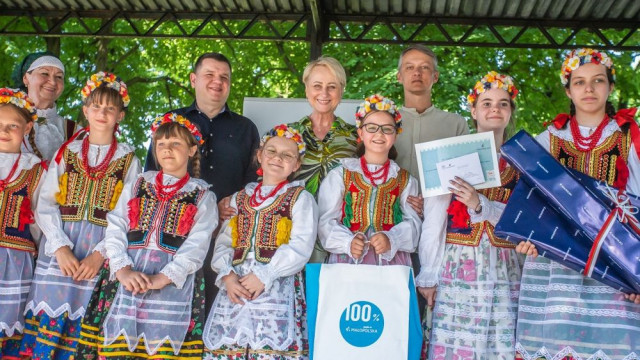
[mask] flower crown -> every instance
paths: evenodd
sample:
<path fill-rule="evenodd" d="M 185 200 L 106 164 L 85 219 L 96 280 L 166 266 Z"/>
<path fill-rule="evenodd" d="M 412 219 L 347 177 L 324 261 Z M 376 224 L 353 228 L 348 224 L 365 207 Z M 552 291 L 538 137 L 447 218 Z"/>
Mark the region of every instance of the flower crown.
<path fill-rule="evenodd" d="M 396 124 L 397 134 L 402 133 L 402 117 L 397 108 L 394 102 L 390 99 L 378 94 L 375 94 L 364 99 L 364 100 L 358 107 L 355 115 L 356 127 L 360 127 L 363 120 L 368 114 L 374 111 L 386 111 L 393 117 Z"/>
<path fill-rule="evenodd" d="M 118 77 L 115 74 L 101 71 L 91 76 L 81 91 L 82 95 L 82 100 L 85 101 L 88 97 L 94 90 L 102 85 L 106 86 L 115 90 L 119 93 L 122 98 L 123 102 L 125 108 L 127 108 L 130 102 L 130 98 L 127 89 L 127 85 Z"/>
<path fill-rule="evenodd" d="M 151 125 L 151 130 L 154 134 L 161 125 L 174 122 L 187 129 L 193 136 L 198 144 L 202 145 L 204 142 L 202 134 L 195 125 L 188 120 L 184 117 L 175 113 L 171 112 L 158 117 L 153 121 Z"/>
<path fill-rule="evenodd" d="M 271 129 L 261 138 L 260 144 L 261 148 L 270 138 L 277 137 L 283 137 L 295 141 L 297 145 L 299 153 L 302 157 L 306 151 L 306 145 L 303 139 L 301 134 L 295 129 L 284 124 L 280 124 Z"/>
<path fill-rule="evenodd" d="M 38 120 L 36 108 L 34 102 L 28 97 L 27 93 L 17 89 L 4 88 L 0 88 L 0 104 L 12 104 L 27 111 L 34 122 Z"/>
<path fill-rule="evenodd" d="M 560 75 L 561 81 L 565 87 L 568 83 L 571 72 L 581 66 L 588 63 L 601 64 L 610 69 L 614 82 L 615 80 L 615 71 L 612 60 L 606 53 L 597 51 L 590 48 L 573 49 L 566 57 L 563 63 Z"/>
<path fill-rule="evenodd" d="M 490 71 L 479 81 L 475 85 L 467 97 L 468 103 L 473 104 L 476 102 L 479 95 L 493 88 L 502 89 L 508 92 L 513 100 L 519 92 L 510 76 L 500 74 L 494 71 Z"/>

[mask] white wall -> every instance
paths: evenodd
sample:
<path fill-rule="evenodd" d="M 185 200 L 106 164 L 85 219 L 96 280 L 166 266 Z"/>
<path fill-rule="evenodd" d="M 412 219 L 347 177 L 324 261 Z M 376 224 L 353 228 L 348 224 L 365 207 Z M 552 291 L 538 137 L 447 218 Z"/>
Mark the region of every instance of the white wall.
<path fill-rule="evenodd" d="M 296 122 L 313 111 L 306 98 L 300 99 L 268 98 L 261 98 L 245 97 L 243 105 L 243 115 L 253 121 L 256 125 L 261 136 L 270 129 L 279 124 Z M 357 107 L 363 100 L 347 100 L 343 99 L 334 113 L 348 123 L 355 124 L 355 113 Z"/>

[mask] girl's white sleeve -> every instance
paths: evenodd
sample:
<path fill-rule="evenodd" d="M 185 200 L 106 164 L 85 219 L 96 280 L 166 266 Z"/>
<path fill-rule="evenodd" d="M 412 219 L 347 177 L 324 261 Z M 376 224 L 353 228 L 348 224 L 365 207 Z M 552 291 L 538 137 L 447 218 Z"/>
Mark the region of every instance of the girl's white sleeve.
<path fill-rule="evenodd" d="M 211 242 L 212 235 L 218 224 L 218 214 L 216 197 L 213 192 L 207 191 L 202 199 L 197 205 L 197 211 L 194 217 L 194 224 L 189 233 L 186 239 L 178 249 L 171 260 L 160 272 L 166 276 L 175 284 L 178 289 L 182 288 L 186 280 L 188 275 L 192 274 L 202 267 Z"/>
<path fill-rule="evenodd" d="M 497 201 L 491 201 L 482 194 L 478 194 L 482 211 L 477 215 L 474 209 L 467 209 L 467 211 L 470 216 L 470 221 L 473 223 L 477 223 L 485 221 L 489 221 L 494 227 L 498 222 L 507 204 Z"/>
<path fill-rule="evenodd" d="M 423 221 L 419 247 L 420 272 L 416 279 L 416 286 L 421 287 L 430 287 L 437 286 L 438 282 L 438 278 L 441 270 L 446 242 L 447 224 L 448 215 L 447 210 L 451 200 L 451 194 L 443 195 L 425 198 L 424 205 L 424 223 Z"/>
<path fill-rule="evenodd" d="M 350 229 L 343 225 L 341 221 L 344 193 L 343 167 L 339 166 L 329 172 L 321 184 L 318 193 L 318 209 L 319 213 L 318 230 L 318 236 L 323 247 L 326 251 L 336 254 L 346 254 L 352 257 L 350 252 L 351 242 L 356 235 Z"/>
<path fill-rule="evenodd" d="M 218 275 L 214 284 L 220 288 L 224 288 L 224 284 L 221 279 L 233 271 L 233 267 L 232 263 L 234 251 L 232 244 L 231 229 L 229 225 L 231 219 L 227 219 L 222 225 L 215 242 L 214 251 L 211 263 L 211 267 Z M 237 193 L 232 195 L 230 202 L 230 207 L 237 211 L 237 206 L 236 201 Z"/>
<path fill-rule="evenodd" d="M 419 233 L 422 221 L 419 216 L 409 204 L 407 201 L 408 196 L 417 196 L 419 192 L 419 188 L 416 179 L 410 176 L 407 185 L 401 194 L 399 199 L 403 218 L 401 222 L 393 226 L 390 230 L 381 232 L 387 235 L 390 241 L 391 249 L 382 255 L 382 259 L 389 261 L 393 259 L 397 251 L 402 251 L 411 253 L 415 251 L 419 241 Z"/>
<path fill-rule="evenodd" d="M 316 203 L 312 195 L 306 191 L 302 191 L 294 204 L 292 211 L 292 225 L 289 242 L 279 246 L 269 263 L 264 266 L 259 266 L 254 269 L 254 273 L 261 281 L 265 286 L 265 291 L 270 288 L 274 280 L 281 277 L 291 276 L 302 270 L 312 254 L 317 234 L 318 216 L 318 211 Z"/>
<path fill-rule="evenodd" d="M 124 184 L 123 189 L 114 209 L 107 214 L 107 220 L 108 224 L 105 233 L 105 237 L 103 241 L 106 254 L 109 260 L 110 274 L 110 280 L 115 279 L 115 275 L 117 271 L 127 266 L 133 266 L 133 262 L 127 253 L 128 243 L 127 233 L 129 232 L 130 228 L 128 213 L 129 209 L 128 203 L 137 193 L 136 185 L 141 175 L 139 174 L 135 176 L 128 176 Z"/>
<path fill-rule="evenodd" d="M 60 192 L 59 183 L 59 178 L 64 174 L 66 165 L 63 157 L 59 163 L 52 162 L 48 170 L 41 181 L 42 183 L 35 213 L 35 221 L 46 237 L 44 247 L 45 255 L 52 257 L 57 250 L 62 247 L 67 246 L 72 250 L 74 247 L 74 243 L 66 234 L 63 229 L 63 223 L 59 209 L 59 205 L 55 198 L 56 194 Z"/>

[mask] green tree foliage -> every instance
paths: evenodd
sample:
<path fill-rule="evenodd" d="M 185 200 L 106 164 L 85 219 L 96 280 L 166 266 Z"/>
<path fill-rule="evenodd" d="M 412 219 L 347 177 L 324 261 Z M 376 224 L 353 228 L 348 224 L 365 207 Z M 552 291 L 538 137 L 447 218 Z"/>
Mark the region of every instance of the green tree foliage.
<path fill-rule="evenodd" d="M 242 41 L 171 39 L 101 39 L 72 37 L 46 40 L 39 37 L 5 37 L 0 44 L 0 61 L 6 65 L 0 68 L 0 86 L 10 85 L 10 74 L 15 64 L 29 52 L 48 49 L 58 52 L 67 69 L 66 87 L 58 103 L 61 113 L 81 123 L 80 90 L 89 75 L 100 70 L 111 71 L 122 77 L 129 87 L 131 104 L 121 128 L 123 140 L 135 145 L 139 156 L 144 157 L 149 136 L 148 126 L 154 117 L 171 109 L 189 105 L 193 100 L 193 91 L 189 82 L 189 73 L 196 58 L 204 52 L 219 51 L 228 56 L 233 64 L 232 86 L 229 107 L 241 113 L 243 97 L 272 97 L 301 98 L 305 96 L 301 79 L 303 69 L 309 59 L 310 44 L 299 42 Z M 559 69 L 566 50 L 517 49 L 443 46 L 433 48 L 439 56 L 440 79 L 433 89 L 433 100 L 437 107 L 469 117 L 465 97 L 478 79 L 491 69 L 513 76 L 520 91 L 517 101 L 514 129 L 525 129 L 535 134 L 543 130 L 543 122 L 552 120 L 557 113 L 568 111 L 568 101 L 559 80 Z M 344 95 L 345 99 L 361 99 L 374 93 L 384 94 L 402 103 L 402 89 L 396 80 L 397 61 L 403 46 L 382 44 L 326 43 L 323 49 L 324 54 L 336 57 L 345 67 L 348 77 L 348 84 Z M 618 77 L 615 91 L 611 99 L 616 107 L 640 106 L 640 78 L 636 75 L 639 53 L 610 52 L 616 65 Z M 383 28 L 379 33 L 373 32 L 372 37 L 385 35 Z M 362 28 L 358 25 L 353 25 L 354 31 Z"/>

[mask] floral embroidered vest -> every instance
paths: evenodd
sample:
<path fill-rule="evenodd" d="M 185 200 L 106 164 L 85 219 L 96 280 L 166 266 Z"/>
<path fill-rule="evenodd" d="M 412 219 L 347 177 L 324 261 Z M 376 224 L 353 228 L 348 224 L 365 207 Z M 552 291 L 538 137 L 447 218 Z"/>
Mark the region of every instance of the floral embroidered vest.
<path fill-rule="evenodd" d="M 296 186 L 289 188 L 269 205 L 259 210 L 254 209 L 249 203 L 250 197 L 244 189 L 238 192 L 236 196 L 236 202 L 238 210 L 238 215 L 232 219 L 229 225 L 232 232 L 232 245 L 234 252 L 232 264 L 237 265 L 244 261 L 252 245 L 250 240 L 255 236 L 254 252 L 256 260 L 262 263 L 269 263 L 279 246 L 289 242 L 292 223 L 292 209 L 304 187 Z"/>
<path fill-rule="evenodd" d="M 477 223 L 471 223 L 469 219 L 466 220 L 466 226 L 462 228 L 453 226 L 454 222 L 449 214 L 448 219 L 446 241 L 448 243 L 466 246 L 478 246 L 485 232 L 491 244 L 496 247 L 505 248 L 515 248 L 515 244 L 503 239 L 497 237 L 494 232 L 494 226 L 488 221 L 484 221 Z M 500 172 L 502 186 L 491 188 L 478 190 L 478 193 L 484 195 L 489 201 L 507 202 L 519 178 L 518 172 L 511 167 L 507 167 Z M 458 211 L 463 211 L 468 218 L 467 207 L 463 205 Z"/>
<path fill-rule="evenodd" d="M 80 156 L 66 148 L 64 152 L 65 172 L 60 178 L 60 191 L 56 196 L 63 221 L 75 222 L 83 220 L 85 212 L 87 221 L 94 224 L 105 227 L 107 226 L 106 216 L 115 206 L 122 190 L 124 177 L 125 178 L 135 154 L 132 152 L 110 163 L 103 178 L 95 180 L 86 175 Z"/>
<path fill-rule="evenodd" d="M 1 227 L 0 232 L 0 247 L 8 248 L 36 253 L 37 249 L 30 232 L 29 224 L 33 222 L 33 213 L 31 207 L 31 198 L 43 172 L 43 165 L 37 164 L 30 169 L 21 171 L 17 178 L 6 186 L 4 190 L 0 193 L 0 200 L 2 212 L 0 214 Z"/>
<path fill-rule="evenodd" d="M 575 147 L 574 143 L 550 134 L 550 154 L 565 166 L 569 168 L 574 169 L 597 179 L 605 182 L 609 185 L 613 185 L 618 177 L 619 166 L 616 165 L 618 158 L 621 158 L 624 164 L 627 164 L 631 142 L 629 132 L 616 131 L 610 136 L 592 150 L 588 152 L 581 151 Z"/>
<path fill-rule="evenodd" d="M 344 169 L 343 177 L 345 188 L 341 222 L 353 232 L 366 232 L 370 227 L 376 232 L 389 230 L 396 224 L 401 222 L 403 217 L 400 201 L 400 195 L 408 183 L 409 177 L 408 171 L 400 169 L 397 177 L 375 187 L 367 182 L 360 173 Z"/>
<path fill-rule="evenodd" d="M 157 232 L 156 240 L 159 248 L 167 253 L 174 254 L 186 239 L 193 226 L 198 204 L 208 190 L 197 189 L 187 192 L 179 192 L 166 201 L 161 201 L 156 194 L 154 183 L 148 182 L 141 177 L 136 184 L 137 191 L 136 196 L 128 201 L 130 229 L 127 235 L 130 249 L 143 248 L 148 246 L 151 236 L 150 231 Z"/>

